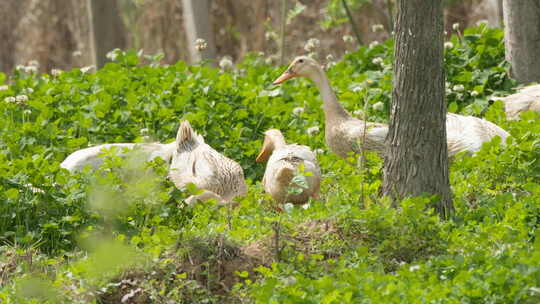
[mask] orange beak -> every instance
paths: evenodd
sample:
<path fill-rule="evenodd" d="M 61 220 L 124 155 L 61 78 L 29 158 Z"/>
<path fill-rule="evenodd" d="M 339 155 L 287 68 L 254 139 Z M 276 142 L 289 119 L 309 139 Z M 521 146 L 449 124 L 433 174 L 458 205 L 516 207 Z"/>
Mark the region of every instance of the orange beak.
<path fill-rule="evenodd" d="M 297 77 L 299 75 L 293 72 L 288 69 L 276 79 L 273 83 L 275 85 L 280 84 L 292 78 Z"/>

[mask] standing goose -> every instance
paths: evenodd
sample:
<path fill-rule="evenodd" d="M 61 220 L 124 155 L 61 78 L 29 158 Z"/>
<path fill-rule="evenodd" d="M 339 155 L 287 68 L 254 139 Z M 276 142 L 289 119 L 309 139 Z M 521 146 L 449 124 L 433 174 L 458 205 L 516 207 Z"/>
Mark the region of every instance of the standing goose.
<path fill-rule="evenodd" d="M 388 132 L 388 125 L 368 122 L 351 117 L 339 102 L 322 67 L 314 60 L 305 56 L 296 58 L 282 75 L 275 80 L 273 84 L 278 84 L 295 77 L 303 77 L 311 79 L 319 89 L 323 102 L 323 108 L 325 115 L 325 140 L 330 149 L 339 156 L 345 158 L 350 153 L 360 153 L 362 142 L 365 150 L 377 152 L 381 157 L 385 149 L 385 138 Z M 491 122 L 471 116 L 463 116 L 455 114 L 448 114 L 446 122 L 449 157 L 463 151 L 475 152 L 479 150 L 483 142 L 489 141 L 495 136 L 500 136 L 503 143 L 509 135 L 506 131 Z"/>
<path fill-rule="evenodd" d="M 317 198 L 320 187 L 321 174 L 315 153 L 311 151 L 309 147 L 295 144 L 286 144 L 285 139 L 281 132 L 276 129 L 270 129 L 265 132 L 265 139 L 261 150 L 255 161 L 260 162 L 268 161 L 262 183 L 266 192 L 270 194 L 277 203 L 291 202 L 296 203 L 305 203 L 310 197 Z M 310 172 L 306 176 L 306 185 L 291 185 L 292 180 L 298 170 L 300 164 L 304 165 L 304 172 Z M 291 186 L 297 187 L 303 190 L 296 193 L 290 190 Z"/>
<path fill-rule="evenodd" d="M 240 165 L 234 161 L 224 156 L 205 143 L 203 137 L 195 132 L 188 121 L 183 121 L 178 129 L 173 156 L 169 173 L 169 177 L 179 189 L 191 183 L 199 188 L 205 190 L 202 194 L 188 198 L 186 202 L 191 203 L 197 200 L 204 200 L 212 198 L 218 199 L 220 203 L 227 203 L 232 201 L 234 197 L 238 196 L 245 195 L 247 191 L 247 187 L 244 180 L 244 174 Z"/>
<path fill-rule="evenodd" d="M 169 144 L 149 143 L 126 143 L 104 144 L 75 151 L 68 156 L 60 165 L 61 167 L 66 169 L 71 172 L 81 171 L 85 166 L 90 165 L 93 169 L 97 169 L 102 164 L 104 160 L 102 153 L 106 150 L 115 148 L 118 156 L 125 157 L 128 150 L 139 151 L 145 153 L 147 156 L 146 160 L 152 160 L 159 156 L 167 163 L 169 163 L 172 157 L 175 146 L 175 142 Z"/>

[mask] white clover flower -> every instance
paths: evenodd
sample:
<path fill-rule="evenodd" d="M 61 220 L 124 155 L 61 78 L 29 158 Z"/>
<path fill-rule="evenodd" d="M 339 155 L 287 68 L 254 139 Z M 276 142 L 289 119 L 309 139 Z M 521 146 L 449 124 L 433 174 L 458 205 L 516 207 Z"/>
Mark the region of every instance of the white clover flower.
<path fill-rule="evenodd" d="M 140 134 L 143 135 L 147 135 L 149 133 L 149 129 L 148 128 L 144 128 L 140 130 Z"/>
<path fill-rule="evenodd" d="M 383 61 L 384 60 L 380 57 L 377 57 L 373 59 L 372 62 L 373 64 L 378 65 L 382 65 Z"/>
<path fill-rule="evenodd" d="M 453 43 L 449 41 L 448 41 L 444 43 L 444 48 L 446 49 L 450 49 L 454 47 Z"/>
<path fill-rule="evenodd" d="M 23 111 L 23 114 L 26 115 L 30 115 L 31 114 L 31 110 L 29 109 L 27 109 Z"/>
<path fill-rule="evenodd" d="M 35 91 L 31 88 L 23 88 L 22 92 L 26 94 L 31 94 Z"/>
<path fill-rule="evenodd" d="M 6 97 L 4 100 L 5 102 L 10 103 L 14 103 L 16 102 L 16 98 L 12 96 L 8 96 L 10 97 Z"/>
<path fill-rule="evenodd" d="M 329 61 L 334 61 L 335 57 L 331 54 L 329 54 L 326 56 L 326 60 Z"/>
<path fill-rule="evenodd" d="M 325 65 L 325 69 L 328 70 L 333 67 L 338 63 L 332 61 L 330 62 L 329 62 Z"/>
<path fill-rule="evenodd" d="M 319 149 L 315 149 L 314 151 L 317 155 L 320 154 L 324 154 L 325 151 L 323 149 L 317 148 Z"/>
<path fill-rule="evenodd" d="M 354 93 L 358 93 L 358 92 L 362 91 L 362 90 L 364 86 L 360 84 L 355 84 L 355 85 L 352 89 L 352 90 Z"/>
<path fill-rule="evenodd" d="M 471 92 L 471 96 L 474 97 L 478 96 L 479 94 L 480 93 L 474 90 Z"/>
<path fill-rule="evenodd" d="M 447 95 L 452 94 L 452 90 L 448 88 L 446 88 L 445 91 Z"/>
<path fill-rule="evenodd" d="M 19 102 L 24 102 L 28 101 L 28 96 L 24 95 L 19 95 L 15 97 L 16 101 Z"/>
<path fill-rule="evenodd" d="M 409 269 L 412 273 L 413 272 L 420 269 L 421 268 L 420 265 L 413 265 L 409 267 Z"/>
<path fill-rule="evenodd" d="M 305 203 L 307 204 L 304 204 L 303 203 L 302 208 L 305 210 L 309 209 L 310 205 L 310 203 Z"/>
<path fill-rule="evenodd" d="M 195 42 L 195 47 L 199 52 L 205 50 L 207 47 L 208 46 L 206 41 L 204 39 L 200 38 L 197 38 Z"/>
<path fill-rule="evenodd" d="M 80 68 L 80 71 L 84 74 L 88 73 L 90 70 L 94 68 L 94 67 L 95 66 L 92 65 L 88 66 Z"/>
<path fill-rule="evenodd" d="M 288 213 L 292 212 L 293 208 L 294 210 L 294 205 L 291 203 L 287 203 L 285 204 L 284 205 L 284 210 Z"/>
<path fill-rule="evenodd" d="M 30 66 L 39 67 L 39 62 L 36 60 L 32 60 L 30 61 L 29 61 L 28 65 Z"/>
<path fill-rule="evenodd" d="M 115 61 L 117 58 L 119 54 L 120 50 L 121 49 L 115 48 L 117 49 L 114 49 L 110 51 L 106 54 L 106 58 L 107 58 L 112 61 Z"/>
<path fill-rule="evenodd" d="M 293 109 L 292 112 L 295 116 L 298 116 L 302 114 L 303 112 L 304 114 L 305 108 L 301 107 L 297 107 Z"/>
<path fill-rule="evenodd" d="M 142 136 L 142 140 L 145 142 L 150 142 L 151 140 L 151 138 L 150 137 L 145 135 L 146 136 Z"/>
<path fill-rule="evenodd" d="M 270 65 L 272 65 L 277 59 L 278 58 L 274 55 L 272 55 L 268 56 L 265 60 L 265 64 Z"/>
<path fill-rule="evenodd" d="M 349 43 L 353 42 L 354 38 L 350 35 L 344 35 L 342 38 L 345 43 Z"/>
<path fill-rule="evenodd" d="M 478 20 L 476 23 L 477 26 L 486 26 L 488 24 L 488 20 L 484 19 L 480 19 L 482 20 Z"/>
<path fill-rule="evenodd" d="M 27 68 L 23 65 L 18 65 L 14 68 L 18 71 L 23 71 Z"/>
<path fill-rule="evenodd" d="M 278 38 L 278 37 L 277 33 L 273 31 L 270 31 L 265 33 L 265 39 L 268 40 L 277 40 Z"/>
<path fill-rule="evenodd" d="M 30 74 L 31 73 L 37 73 L 38 69 L 38 67 L 34 65 L 28 65 L 30 66 L 26 66 L 24 69 L 25 72 Z"/>
<path fill-rule="evenodd" d="M 3 91 L 8 90 L 9 86 L 8 88 L 8 85 L 4 85 L 0 86 L 0 91 Z"/>
<path fill-rule="evenodd" d="M 460 84 L 461 85 L 456 85 L 452 88 L 453 90 L 453 91 L 457 92 L 461 92 L 465 90 L 465 87 L 464 86 Z"/>
<path fill-rule="evenodd" d="M 233 67 L 233 63 L 230 57 L 229 56 L 225 56 L 220 60 L 219 65 L 222 70 L 231 70 Z"/>
<path fill-rule="evenodd" d="M 455 23 L 452 25 L 452 29 L 455 31 L 458 31 L 460 27 L 460 24 L 459 23 Z"/>
<path fill-rule="evenodd" d="M 59 69 L 52 69 L 51 71 L 51 75 L 55 77 L 59 76 L 63 71 Z"/>
<path fill-rule="evenodd" d="M 379 102 L 376 103 L 372 106 L 374 110 L 378 111 L 382 111 L 384 108 L 384 103 L 379 101 Z"/>
<path fill-rule="evenodd" d="M 381 24 L 374 24 L 376 25 L 372 25 L 372 32 L 376 32 L 384 30 L 384 26 Z"/>
<path fill-rule="evenodd" d="M 448 33 L 445 29 L 444 34 L 445 36 L 449 34 Z"/>
<path fill-rule="evenodd" d="M 313 136 L 319 133 L 320 130 L 318 126 L 314 126 L 312 127 L 311 127 L 307 129 L 307 133 L 309 136 Z"/>
<path fill-rule="evenodd" d="M 374 41 L 369 44 L 369 48 L 372 48 L 380 44 L 379 43 L 376 39 L 375 41 Z"/>
<path fill-rule="evenodd" d="M 308 40 L 304 47 L 304 50 L 308 52 L 311 52 L 316 50 L 320 45 L 320 40 L 319 40 L 315 38 L 312 38 Z"/>
<path fill-rule="evenodd" d="M 82 55 L 82 52 L 79 50 L 75 51 L 71 54 L 73 55 L 71 56 L 78 57 Z"/>

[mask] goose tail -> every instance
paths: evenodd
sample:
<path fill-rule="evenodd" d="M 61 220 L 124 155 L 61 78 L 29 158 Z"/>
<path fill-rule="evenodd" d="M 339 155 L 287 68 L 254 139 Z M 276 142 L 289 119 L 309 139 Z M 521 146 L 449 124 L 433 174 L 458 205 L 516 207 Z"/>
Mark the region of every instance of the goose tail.
<path fill-rule="evenodd" d="M 196 133 L 192 128 L 189 121 L 185 120 L 181 124 L 178 130 L 176 141 L 177 145 L 179 151 L 185 150 L 190 151 L 196 148 L 201 142 L 201 136 Z"/>

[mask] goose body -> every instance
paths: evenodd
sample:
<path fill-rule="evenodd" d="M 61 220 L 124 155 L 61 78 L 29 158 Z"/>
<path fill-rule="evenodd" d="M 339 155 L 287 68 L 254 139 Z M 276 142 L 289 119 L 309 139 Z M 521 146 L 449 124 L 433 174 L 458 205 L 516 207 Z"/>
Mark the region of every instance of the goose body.
<path fill-rule="evenodd" d="M 534 111 L 540 113 L 540 84 L 525 87 L 518 92 L 514 94 L 504 97 L 492 97 L 491 100 L 502 100 L 504 103 L 506 116 L 508 120 L 515 120 L 519 119 L 520 114 L 527 111 Z"/>
<path fill-rule="evenodd" d="M 491 141 L 495 136 L 499 136 L 503 145 L 506 141 L 506 138 L 511 135 L 500 127 L 489 121 L 472 116 L 466 116 L 450 113 L 448 113 L 446 117 L 448 156 L 451 157 L 460 152 L 466 151 L 472 154 L 480 150 L 483 143 Z"/>
<path fill-rule="evenodd" d="M 276 129 L 272 129 L 265 132 L 265 140 L 259 156 L 257 158 L 257 162 L 262 162 L 267 160 L 267 164 L 262 183 L 266 192 L 270 194 L 277 203 L 291 202 L 296 203 L 306 203 L 310 197 L 317 198 L 320 188 L 321 172 L 314 152 L 307 146 L 292 144 L 286 144 L 285 140 L 281 132 Z M 293 178 L 298 172 L 300 165 L 303 165 L 303 169 L 305 173 L 305 179 L 306 183 L 302 185 L 293 184 Z M 295 192 L 291 187 L 300 188 Z"/>
<path fill-rule="evenodd" d="M 129 150 L 140 151 L 147 154 L 147 160 L 151 160 L 157 157 L 161 157 L 165 162 L 169 163 L 172 157 L 175 146 L 175 143 L 166 144 L 152 143 L 117 143 L 115 144 L 104 144 L 79 150 L 72 153 L 61 163 L 61 167 L 73 172 L 81 171 L 85 166 L 90 165 L 93 169 L 97 169 L 103 162 L 103 157 L 102 153 L 106 150 L 113 148 L 116 148 L 116 152 L 118 156 L 124 157 Z"/>
<path fill-rule="evenodd" d="M 197 200 L 204 200 L 217 197 L 220 202 L 229 202 L 236 196 L 244 195 L 247 191 L 247 187 L 245 183 L 243 170 L 239 164 L 221 154 L 205 143 L 203 137 L 198 134 L 193 130 L 188 121 L 183 121 L 180 126 L 178 132 L 169 173 L 169 177 L 177 187 L 182 188 L 191 183 L 199 188 L 205 190 L 203 194 L 187 199 L 188 203 Z"/>
<path fill-rule="evenodd" d="M 328 146 L 338 156 L 345 158 L 351 153 L 360 153 L 363 146 L 366 151 L 373 151 L 383 156 L 385 149 L 385 139 L 388 132 L 388 124 L 367 122 L 353 117 L 347 112 L 339 102 L 324 71 L 316 61 L 308 57 L 302 56 L 295 59 L 288 68 L 273 84 L 278 84 L 295 77 L 305 77 L 311 79 L 319 89 L 323 102 L 323 108 L 325 115 L 325 139 Z M 465 116 L 449 113 L 446 121 L 449 156 L 465 151 L 473 153 L 479 150 L 482 144 L 496 136 L 500 136 L 504 143 L 509 134 L 504 130 L 491 122 L 471 116 Z"/>

